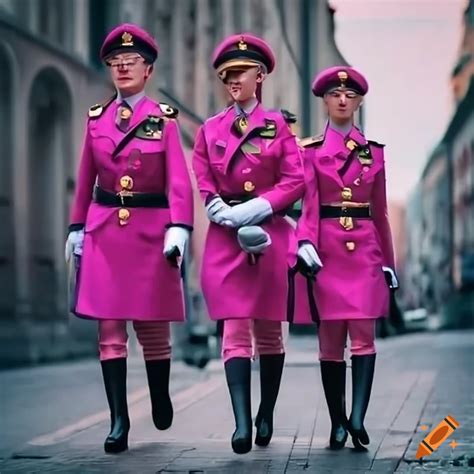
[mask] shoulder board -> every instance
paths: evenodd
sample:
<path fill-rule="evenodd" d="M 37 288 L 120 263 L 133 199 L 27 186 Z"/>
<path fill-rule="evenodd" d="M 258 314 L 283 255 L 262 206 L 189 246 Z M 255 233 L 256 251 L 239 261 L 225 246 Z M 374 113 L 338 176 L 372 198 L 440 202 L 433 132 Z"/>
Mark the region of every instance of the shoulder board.
<path fill-rule="evenodd" d="M 89 118 L 95 119 L 101 116 L 102 114 L 107 108 L 115 99 L 117 95 L 113 95 L 113 96 L 106 100 L 105 102 L 96 104 L 90 107 L 88 113 Z"/>
<path fill-rule="evenodd" d="M 291 112 L 285 109 L 281 109 L 281 111 L 280 111 L 286 123 L 296 123 L 297 121 L 297 116 Z"/>
<path fill-rule="evenodd" d="M 382 144 L 372 140 L 368 140 L 368 142 L 371 146 L 372 145 L 379 147 L 384 147 L 385 145 L 386 144 Z"/>
<path fill-rule="evenodd" d="M 313 147 L 322 145 L 324 142 L 324 135 L 320 135 L 316 136 L 313 136 L 301 139 L 299 142 L 300 146 L 305 147 Z"/>
<path fill-rule="evenodd" d="M 159 107 L 164 116 L 170 118 L 175 118 L 179 115 L 179 110 L 165 103 L 159 103 Z"/>

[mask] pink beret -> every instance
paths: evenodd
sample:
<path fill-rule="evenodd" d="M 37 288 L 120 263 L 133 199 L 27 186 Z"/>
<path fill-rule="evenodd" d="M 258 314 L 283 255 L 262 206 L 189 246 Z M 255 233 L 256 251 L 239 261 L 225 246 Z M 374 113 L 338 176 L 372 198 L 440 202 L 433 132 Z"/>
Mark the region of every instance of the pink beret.
<path fill-rule="evenodd" d="M 212 61 L 213 66 L 217 71 L 221 78 L 225 77 L 225 74 L 221 75 L 226 69 L 244 66 L 253 66 L 262 64 L 267 68 L 267 73 L 271 73 L 275 66 L 275 56 L 270 46 L 264 40 L 249 33 L 243 33 L 230 36 L 221 42 L 216 48 L 213 54 Z"/>
<path fill-rule="evenodd" d="M 337 88 L 344 88 L 352 90 L 361 95 L 365 95 L 368 91 L 368 83 L 364 76 L 354 68 L 346 66 L 336 66 L 324 70 L 317 75 L 314 80 L 312 86 L 313 95 L 320 97 L 332 89 Z"/>
<path fill-rule="evenodd" d="M 152 63 L 156 60 L 158 53 L 158 47 L 153 37 L 147 32 L 137 25 L 136 24 L 122 24 L 116 27 L 108 34 L 103 43 L 100 52 L 100 57 L 104 60 L 114 54 L 128 52 L 138 52 L 147 62 Z"/>

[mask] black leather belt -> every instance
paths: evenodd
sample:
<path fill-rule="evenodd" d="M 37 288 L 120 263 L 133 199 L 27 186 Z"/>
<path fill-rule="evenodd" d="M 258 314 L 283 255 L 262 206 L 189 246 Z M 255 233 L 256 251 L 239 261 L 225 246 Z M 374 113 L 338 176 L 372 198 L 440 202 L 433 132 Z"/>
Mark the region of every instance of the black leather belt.
<path fill-rule="evenodd" d="M 228 205 L 232 207 L 242 203 L 247 202 L 259 196 L 249 195 L 243 195 L 241 196 L 237 196 L 233 197 L 227 196 L 221 196 L 222 200 Z M 284 216 L 291 212 L 291 209 L 286 209 L 275 213 L 275 215 L 282 216 Z"/>
<path fill-rule="evenodd" d="M 327 206 L 320 206 L 320 218 L 338 218 L 342 217 L 363 218 L 371 218 L 371 214 L 370 207 L 349 207 Z"/>
<path fill-rule="evenodd" d="M 132 207 L 159 208 L 168 208 L 169 204 L 166 195 L 157 193 L 131 193 L 128 195 L 121 196 L 117 194 L 106 191 L 96 185 L 94 193 L 94 201 L 99 204 L 112 207 Z"/>
<path fill-rule="evenodd" d="M 257 196 L 251 195 L 242 195 L 240 196 L 232 196 L 234 197 L 228 196 L 221 196 L 222 199 L 227 205 L 232 206 L 238 205 L 251 200 L 255 198 Z"/>

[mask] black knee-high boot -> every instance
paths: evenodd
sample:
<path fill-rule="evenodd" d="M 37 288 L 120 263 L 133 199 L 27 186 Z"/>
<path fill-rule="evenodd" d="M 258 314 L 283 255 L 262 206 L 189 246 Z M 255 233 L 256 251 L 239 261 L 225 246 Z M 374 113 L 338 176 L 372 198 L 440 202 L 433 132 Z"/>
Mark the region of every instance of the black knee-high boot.
<path fill-rule="evenodd" d="M 359 356 L 352 356 L 352 385 L 353 389 L 352 404 L 352 411 L 349 420 L 348 428 L 352 438 L 355 448 L 361 450 L 365 450 L 364 445 L 368 445 L 370 442 L 369 436 L 364 427 L 364 420 L 370 398 L 375 366 L 376 354 Z"/>
<path fill-rule="evenodd" d="M 285 354 L 273 354 L 269 355 L 260 355 L 260 374 L 261 400 L 255 423 L 257 431 L 255 442 L 258 446 L 267 446 L 271 440 L 273 432 L 273 413 L 279 391 L 284 364 Z"/>
<path fill-rule="evenodd" d="M 118 453 L 128 449 L 128 434 L 130 427 L 130 423 L 128 413 L 126 383 L 127 365 L 126 358 L 118 358 L 101 362 L 103 376 L 105 388 L 111 416 L 111 430 L 104 443 L 104 450 L 108 453 Z"/>
<path fill-rule="evenodd" d="M 172 425 L 173 417 L 173 408 L 169 392 L 170 368 L 171 363 L 169 358 L 161 360 L 145 361 L 147 375 L 151 401 L 153 422 L 158 430 L 166 430 Z"/>
<path fill-rule="evenodd" d="M 251 387 L 250 383 L 251 377 L 251 363 L 249 358 L 231 358 L 225 364 L 225 370 L 227 382 L 229 388 L 236 427 L 232 437 L 231 443 L 233 451 L 238 454 L 243 454 L 249 452 L 252 446 L 252 430 L 251 407 Z"/>
<path fill-rule="evenodd" d="M 347 423 L 345 403 L 346 371 L 346 363 L 337 361 L 320 361 L 322 381 L 325 395 L 329 411 L 332 426 L 329 445 L 331 449 L 342 449 L 346 442 L 348 436 L 347 429 Z"/>

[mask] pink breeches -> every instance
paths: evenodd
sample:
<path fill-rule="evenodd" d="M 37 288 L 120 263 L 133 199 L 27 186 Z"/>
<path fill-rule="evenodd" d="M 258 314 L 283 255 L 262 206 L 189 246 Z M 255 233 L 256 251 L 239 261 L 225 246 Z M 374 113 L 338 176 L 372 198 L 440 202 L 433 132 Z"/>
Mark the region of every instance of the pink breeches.
<path fill-rule="evenodd" d="M 133 326 L 137 335 L 137 338 L 143 349 L 144 360 L 154 360 L 167 359 L 171 358 L 170 325 L 168 322 L 154 322 L 134 321 Z M 123 358 L 128 356 L 127 347 L 128 335 L 126 325 L 126 321 L 108 320 L 100 320 L 99 325 L 98 337 L 99 343 L 99 353 L 101 361 L 118 358 Z"/>
<path fill-rule="evenodd" d="M 367 319 L 363 320 L 321 321 L 318 334 L 319 338 L 319 346 L 320 350 L 319 359 L 329 361 L 344 361 L 344 353 L 348 332 L 351 342 L 351 351 L 352 355 L 367 355 L 376 353 L 375 342 L 375 336 L 376 320 L 372 319 Z"/>
<path fill-rule="evenodd" d="M 222 355 L 224 362 L 234 357 L 251 358 L 259 354 L 280 354 L 284 352 L 282 333 L 282 326 L 280 322 L 273 321 L 242 319 L 240 320 L 225 320 L 223 328 Z M 255 350 L 253 350 L 253 339 L 255 342 Z"/>

